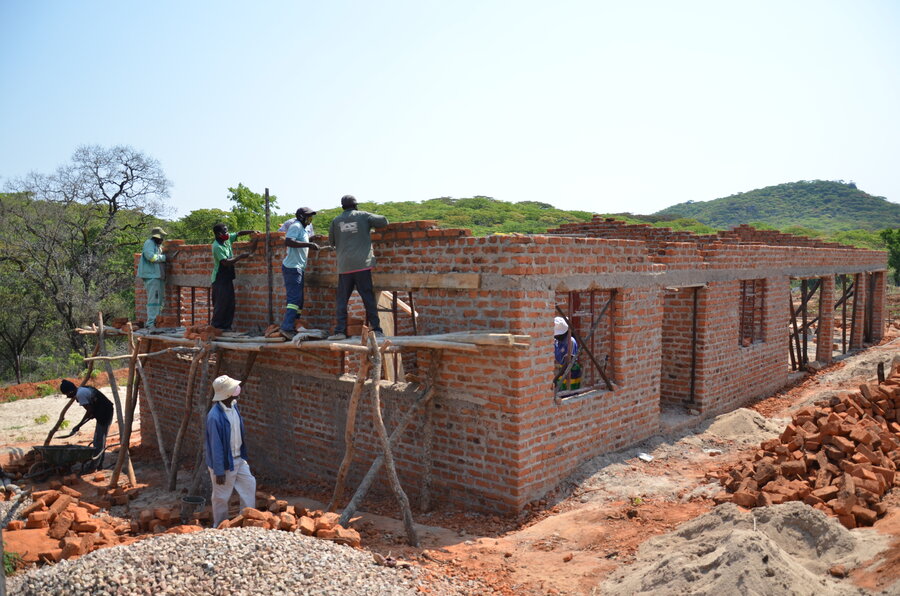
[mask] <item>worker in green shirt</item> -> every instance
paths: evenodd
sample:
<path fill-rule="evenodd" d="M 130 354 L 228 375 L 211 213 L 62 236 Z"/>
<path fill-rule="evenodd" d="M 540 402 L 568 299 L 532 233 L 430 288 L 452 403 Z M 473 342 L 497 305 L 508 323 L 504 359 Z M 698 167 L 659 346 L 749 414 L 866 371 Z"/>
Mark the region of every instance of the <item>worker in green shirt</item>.
<path fill-rule="evenodd" d="M 232 244 L 239 236 L 253 234 L 253 230 L 244 230 L 234 233 L 229 233 L 227 225 L 221 223 L 216 225 L 212 228 L 216 239 L 212 244 L 212 252 L 214 263 L 212 274 L 212 286 L 213 314 L 211 325 L 216 328 L 225 331 L 230 331 L 234 317 L 235 303 L 235 298 L 233 282 L 235 278 L 234 264 L 252 255 L 252 251 L 248 251 L 235 256 L 232 249 Z"/>

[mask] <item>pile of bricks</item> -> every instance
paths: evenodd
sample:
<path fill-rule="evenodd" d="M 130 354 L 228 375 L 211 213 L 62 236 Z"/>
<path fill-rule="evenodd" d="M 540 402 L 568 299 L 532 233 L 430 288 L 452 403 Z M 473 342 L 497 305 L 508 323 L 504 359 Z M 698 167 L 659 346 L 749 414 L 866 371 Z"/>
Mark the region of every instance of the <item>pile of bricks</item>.
<path fill-rule="evenodd" d="M 101 547 L 120 544 L 122 536 L 130 531 L 131 527 L 107 516 L 94 517 L 102 508 L 83 500 L 80 492 L 68 486 L 61 486 L 58 490 L 53 489 L 32 493 L 33 502 L 21 512 L 25 520 L 16 520 L 9 522 L 6 531 L 13 532 L 21 530 L 45 529 L 48 537 L 58 541 L 58 547 L 38 554 L 38 560 L 45 562 L 57 562 L 62 559 L 68 559 L 82 555 Z"/>
<path fill-rule="evenodd" d="M 234 518 L 225 520 L 219 524 L 218 529 L 242 527 L 256 527 L 293 532 L 299 530 L 302 534 L 332 541 L 358 548 L 361 543 L 360 533 L 351 528 L 345 528 L 338 523 L 340 516 L 335 513 L 318 510 L 309 510 L 299 505 L 290 506 L 287 501 L 257 494 L 257 508 L 246 507 Z"/>
<path fill-rule="evenodd" d="M 746 463 L 718 475 L 727 491 L 715 496 L 717 502 L 730 502 L 749 508 L 799 500 L 837 518 L 847 528 L 872 525 L 877 518 L 885 514 L 887 507 L 881 500 L 884 494 L 894 486 L 900 486 L 900 474 L 896 473 L 900 460 L 900 366 L 895 364 L 889 377 L 883 384 L 862 384 L 857 392 L 844 392 L 798 411 L 779 438 L 762 442 L 751 463 Z"/>
<path fill-rule="evenodd" d="M 193 325 L 186 327 L 183 336 L 188 339 L 199 339 L 205 342 L 215 339 L 221 335 L 222 331 L 210 325 Z"/>
<path fill-rule="evenodd" d="M 151 509 L 145 509 L 140 512 L 137 518 L 133 519 L 130 526 L 132 534 L 137 535 L 144 533 L 158 534 L 163 533 L 185 533 L 202 529 L 199 524 L 204 521 L 212 519 L 208 510 L 198 512 L 189 520 L 190 529 L 181 526 L 180 508 L 172 507 L 158 507 Z"/>

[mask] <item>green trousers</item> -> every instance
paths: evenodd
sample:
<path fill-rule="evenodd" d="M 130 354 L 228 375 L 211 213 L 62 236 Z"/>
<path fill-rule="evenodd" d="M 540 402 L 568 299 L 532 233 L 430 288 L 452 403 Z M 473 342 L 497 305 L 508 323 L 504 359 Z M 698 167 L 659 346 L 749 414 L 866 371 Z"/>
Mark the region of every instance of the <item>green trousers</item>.
<path fill-rule="evenodd" d="M 142 277 L 147 295 L 147 315 L 146 326 L 151 327 L 155 326 L 156 319 L 164 306 L 164 280 L 157 278 L 143 278 Z"/>

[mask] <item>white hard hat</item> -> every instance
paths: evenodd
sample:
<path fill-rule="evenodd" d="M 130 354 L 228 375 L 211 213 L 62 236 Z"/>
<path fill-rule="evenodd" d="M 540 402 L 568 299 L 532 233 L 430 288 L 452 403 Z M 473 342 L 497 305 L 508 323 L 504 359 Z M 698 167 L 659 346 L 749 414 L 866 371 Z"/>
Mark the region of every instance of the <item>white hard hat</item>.
<path fill-rule="evenodd" d="M 556 316 L 554 320 L 554 336 L 558 335 L 565 334 L 569 329 L 568 325 L 563 317 Z"/>

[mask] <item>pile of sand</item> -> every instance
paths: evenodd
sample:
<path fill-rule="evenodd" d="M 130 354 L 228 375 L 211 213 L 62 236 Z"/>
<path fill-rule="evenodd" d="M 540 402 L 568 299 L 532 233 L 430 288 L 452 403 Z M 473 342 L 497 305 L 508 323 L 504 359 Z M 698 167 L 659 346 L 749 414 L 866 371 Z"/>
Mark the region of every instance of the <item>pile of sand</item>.
<path fill-rule="evenodd" d="M 639 547 L 636 563 L 615 573 L 598 588 L 601 594 L 694 594 L 791 595 L 827 596 L 865 593 L 847 580 L 834 579 L 827 572 L 832 566 L 840 564 L 849 569 L 872 558 L 886 546 L 886 537 L 867 531 L 848 531 L 835 520 L 802 503 L 792 502 L 745 512 L 731 504 L 724 504 L 705 515 L 682 525 L 675 532 L 653 538 Z"/>
<path fill-rule="evenodd" d="M 758 443 L 780 435 L 786 425 L 787 420 L 773 419 L 768 419 L 756 412 L 743 407 L 733 411 L 716 417 L 703 428 L 703 435 L 711 435 L 717 438 L 742 443 Z"/>

